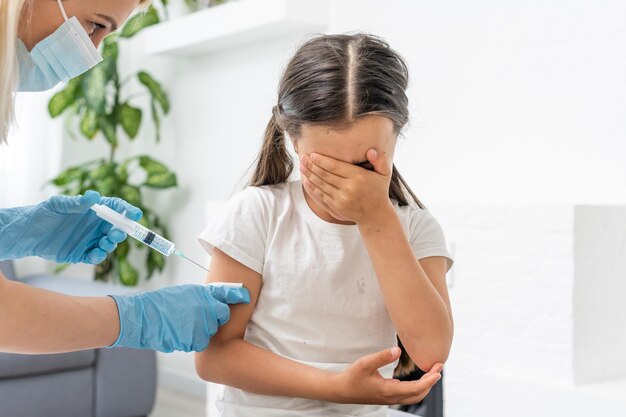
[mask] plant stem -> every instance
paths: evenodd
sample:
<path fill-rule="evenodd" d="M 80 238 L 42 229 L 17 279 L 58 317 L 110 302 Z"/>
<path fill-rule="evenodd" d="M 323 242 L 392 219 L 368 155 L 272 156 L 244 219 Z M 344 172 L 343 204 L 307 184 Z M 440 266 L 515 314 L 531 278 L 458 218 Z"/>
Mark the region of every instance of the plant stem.
<path fill-rule="evenodd" d="M 117 75 L 114 80 L 115 86 L 115 94 L 113 110 L 116 114 L 118 110 L 120 105 L 120 98 L 122 83 L 121 84 Z M 113 163 L 114 159 L 115 153 L 117 146 L 113 144 L 109 144 L 111 145 L 109 163 Z M 117 127 L 117 122 L 114 126 Z M 117 66 L 117 61 L 116 64 Z"/>

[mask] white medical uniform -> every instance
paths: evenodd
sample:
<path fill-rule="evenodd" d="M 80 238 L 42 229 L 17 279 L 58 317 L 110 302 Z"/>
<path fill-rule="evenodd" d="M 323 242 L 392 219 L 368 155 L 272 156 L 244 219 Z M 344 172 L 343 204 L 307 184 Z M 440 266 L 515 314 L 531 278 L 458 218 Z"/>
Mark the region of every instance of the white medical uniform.
<path fill-rule="evenodd" d="M 209 253 L 216 247 L 240 263 L 261 274 L 263 282 L 257 304 L 245 333 L 245 340 L 281 356 L 322 369 L 341 371 L 360 357 L 397 345 L 396 331 L 387 311 L 371 261 L 356 226 L 329 223 L 317 217 L 307 204 L 300 180 L 272 186 L 250 187 L 234 196 L 199 236 L 200 242 Z M 208 415 L 228 417 L 335 416 L 385 416 L 387 407 L 337 404 L 298 398 L 257 395 L 227 386 L 217 385 L 210 390 Z M 441 227 L 429 212 L 409 206 L 395 207 L 417 259 L 435 256 L 450 258 Z M 391 377 L 395 363 L 380 369 L 383 377 Z"/>

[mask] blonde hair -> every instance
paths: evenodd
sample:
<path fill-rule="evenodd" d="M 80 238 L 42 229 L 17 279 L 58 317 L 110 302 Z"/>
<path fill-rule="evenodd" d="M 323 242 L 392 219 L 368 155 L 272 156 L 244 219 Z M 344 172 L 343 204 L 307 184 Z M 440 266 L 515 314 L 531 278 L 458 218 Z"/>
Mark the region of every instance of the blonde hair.
<path fill-rule="evenodd" d="M 0 144 L 6 141 L 9 128 L 14 119 L 14 94 L 16 87 L 18 72 L 18 67 L 16 55 L 16 42 L 20 17 L 22 9 L 27 0 L 0 0 Z"/>
<path fill-rule="evenodd" d="M 9 129 L 14 120 L 14 97 L 16 89 L 19 70 L 16 54 L 16 43 L 18 32 L 18 28 L 23 7 L 29 0 L 0 0 L 0 144 L 6 142 Z M 144 8 L 148 6 L 151 0 L 139 0 L 139 7 Z"/>

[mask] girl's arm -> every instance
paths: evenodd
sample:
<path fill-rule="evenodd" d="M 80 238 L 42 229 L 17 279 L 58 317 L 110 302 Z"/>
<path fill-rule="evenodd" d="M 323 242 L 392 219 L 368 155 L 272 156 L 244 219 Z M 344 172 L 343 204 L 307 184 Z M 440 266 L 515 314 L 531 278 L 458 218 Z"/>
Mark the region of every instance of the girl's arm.
<path fill-rule="evenodd" d="M 399 337 L 411 358 L 421 370 L 430 369 L 436 362 L 444 363 L 448 356 L 453 336 L 453 324 L 449 299 L 445 283 L 446 261 L 444 257 L 432 257 L 418 261 L 414 255 L 396 212 L 388 196 L 392 166 L 386 155 L 379 155 L 371 148 L 366 155 L 375 170 L 370 171 L 354 165 L 318 154 L 312 154 L 301 159 L 301 171 L 303 175 L 303 184 L 309 195 L 335 218 L 353 221 L 357 224 L 371 259 L 391 318 L 398 332 Z"/>
<path fill-rule="evenodd" d="M 208 282 L 242 282 L 251 292 L 251 304 L 231 306 L 231 320 L 219 329 L 206 350 L 196 355 L 196 371 L 203 380 L 224 384 L 257 394 L 296 397 L 335 402 L 355 403 L 388 404 L 410 403 L 416 399 L 423 398 L 439 377 L 440 365 L 434 367 L 425 378 L 414 382 L 403 382 L 385 379 L 377 372 L 378 368 L 392 362 L 399 356 L 399 352 L 388 350 L 360 359 L 345 372 L 335 373 L 320 370 L 277 355 L 243 340 L 245 329 L 258 299 L 262 281 L 260 274 L 244 266 L 215 248 L 211 260 Z"/>
<path fill-rule="evenodd" d="M 447 259 L 439 256 L 426 258 L 419 261 L 415 258 L 395 209 L 391 207 L 373 215 L 371 221 L 359 225 L 360 232 L 373 264 L 391 318 L 398 331 L 398 335 L 409 355 L 420 369 L 429 369 L 437 362 L 444 363 L 448 357 L 453 335 L 453 322 L 446 282 Z"/>

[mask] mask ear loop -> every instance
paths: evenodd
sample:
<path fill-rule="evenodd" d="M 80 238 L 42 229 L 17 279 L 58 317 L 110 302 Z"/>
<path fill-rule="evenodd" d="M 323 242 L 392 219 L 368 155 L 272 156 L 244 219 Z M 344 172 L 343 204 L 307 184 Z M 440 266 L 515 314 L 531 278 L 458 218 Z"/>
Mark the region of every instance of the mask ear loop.
<path fill-rule="evenodd" d="M 57 2 L 61 11 L 65 21 L 67 22 L 69 20 L 61 0 L 57 0 Z"/>

